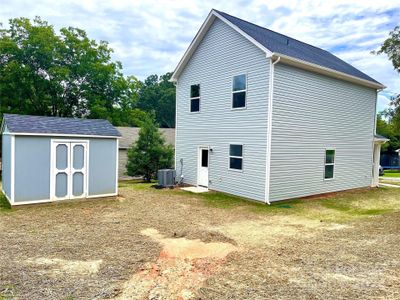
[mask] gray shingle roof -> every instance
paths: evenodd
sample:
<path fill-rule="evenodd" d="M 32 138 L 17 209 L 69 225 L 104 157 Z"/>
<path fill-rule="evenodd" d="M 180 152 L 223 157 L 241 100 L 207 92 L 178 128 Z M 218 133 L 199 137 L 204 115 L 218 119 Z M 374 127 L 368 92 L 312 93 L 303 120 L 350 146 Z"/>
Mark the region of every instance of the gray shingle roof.
<path fill-rule="evenodd" d="M 10 114 L 4 114 L 4 121 L 10 133 L 21 133 L 44 134 L 61 134 L 101 136 L 113 136 L 118 137 L 122 135 L 118 131 L 109 121 L 100 119 L 85 119 L 71 118 L 51 117 Z"/>
<path fill-rule="evenodd" d="M 116 127 L 121 134 L 121 138 L 119 141 L 119 148 L 122 149 L 126 149 L 130 148 L 133 143 L 138 139 L 139 133 L 140 128 L 136 127 Z M 173 128 L 160 128 L 160 130 L 165 138 L 166 143 L 171 145 L 174 146 L 175 144 L 175 129 Z"/>
<path fill-rule="evenodd" d="M 262 27 L 220 11 L 215 10 L 216 12 L 250 36 L 267 49 L 273 52 L 285 55 L 337 71 L 359 78 L 381 84 L 380 83 L 364 73 L 327 51 L 308 44 L 297 40 L 287 36 Z"/>

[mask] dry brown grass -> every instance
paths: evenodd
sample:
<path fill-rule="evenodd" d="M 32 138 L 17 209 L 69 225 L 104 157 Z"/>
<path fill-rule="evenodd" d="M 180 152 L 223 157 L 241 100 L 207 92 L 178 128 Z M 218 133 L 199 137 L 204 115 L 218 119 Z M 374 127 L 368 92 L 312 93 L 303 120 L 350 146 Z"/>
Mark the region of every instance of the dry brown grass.
<path fill-rule="evenodd" d="M 112 298 L 133 299 L 196 299 L 200 297 L 204 299 L 313 299 L 376 298 L 395 299 L 400 297 L 400 264 L 398 248 L 400 244 L 400 189 L 385 189 L 342 193 L 328 199 L 296 201 L 269 207 L 256 205 L 234 198 L 225 198 L 217 194 L 208 196 L 172 191 L 156 191 L 145 185 L 123 184 L 120 198 L 39 205 L 14 209 L 5 213 L 0 210 L 0 296 L 19 299 L 101 299 Z M 213 246 L 224 248 L 213 252 Z"/>

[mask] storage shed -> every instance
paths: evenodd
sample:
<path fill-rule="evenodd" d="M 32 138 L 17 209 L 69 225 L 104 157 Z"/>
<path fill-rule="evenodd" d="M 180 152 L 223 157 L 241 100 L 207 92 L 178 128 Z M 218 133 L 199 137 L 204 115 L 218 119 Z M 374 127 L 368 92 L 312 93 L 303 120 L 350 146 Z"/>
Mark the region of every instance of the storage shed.
<path fill-rule="evenodd" d="M 2 190 L 11 205 L 29 204 L 62 200 L 80 198 L 88 198 L 114 196 L 118 194 L 118 140 L 121 134 L 106 120 L 33 116 L 9 114 L 4 114 L 1 128 L 2 136 L 2 159 L 3 163 L 2 176 Z"/>

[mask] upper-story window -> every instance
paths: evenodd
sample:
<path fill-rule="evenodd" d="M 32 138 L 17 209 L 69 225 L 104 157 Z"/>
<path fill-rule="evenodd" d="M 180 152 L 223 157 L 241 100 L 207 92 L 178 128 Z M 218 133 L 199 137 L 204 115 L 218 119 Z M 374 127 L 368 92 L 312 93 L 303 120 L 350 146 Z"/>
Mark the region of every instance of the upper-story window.
<path fill-rule="evenodd" d="M 190 85 L 190 112 L 199 112 L 200 110 L 200 84 Z"/>
<path fill-rule="evenodd" d="M 246 93 L 247 83 L 246 76 L 247 75 L 244 74 L 236 76 L 233 77 L 232 96 L 232 107 L 233 109 L 238 108 L 245 108 L 246 106 Z"/>

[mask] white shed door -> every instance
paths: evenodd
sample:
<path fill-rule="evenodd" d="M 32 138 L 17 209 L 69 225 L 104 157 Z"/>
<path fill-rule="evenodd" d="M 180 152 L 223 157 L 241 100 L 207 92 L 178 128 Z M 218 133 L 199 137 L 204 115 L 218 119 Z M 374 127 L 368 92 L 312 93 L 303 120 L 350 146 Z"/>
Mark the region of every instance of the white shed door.
<path fill-rule="evenodd" d="M 59 200 L 79 198 L 83 198 L 87 196 L 87 142 L 64 142 L 52 141 L 52 166 L 51 195 L 53 200 Z"/>

